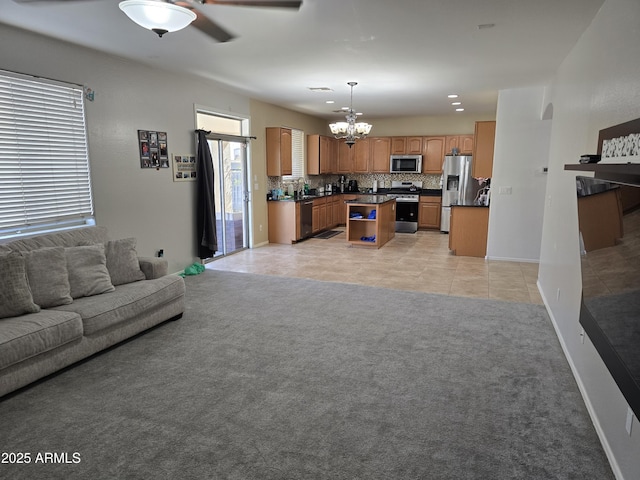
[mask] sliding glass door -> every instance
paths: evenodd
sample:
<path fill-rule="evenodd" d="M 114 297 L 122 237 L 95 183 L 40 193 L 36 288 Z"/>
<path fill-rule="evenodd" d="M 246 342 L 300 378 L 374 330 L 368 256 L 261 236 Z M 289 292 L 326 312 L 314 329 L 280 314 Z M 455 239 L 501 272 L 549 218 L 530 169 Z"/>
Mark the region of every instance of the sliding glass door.
<path fill-rule="evenodd" d="M 215 257 L 229 254 L 247 248 L 248 244 L 248 204 L 246 140 L 231 140 L 220 138 L 208 138 L 209 145 L 212 156 L 214 175 L 216 222 L 218 249 L 215 253 Z"/>

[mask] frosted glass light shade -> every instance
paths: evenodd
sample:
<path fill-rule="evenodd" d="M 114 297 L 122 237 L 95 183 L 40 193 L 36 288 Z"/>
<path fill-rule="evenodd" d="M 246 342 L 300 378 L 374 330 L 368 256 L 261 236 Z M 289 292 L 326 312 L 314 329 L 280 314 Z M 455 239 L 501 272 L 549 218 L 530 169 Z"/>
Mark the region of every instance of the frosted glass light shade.
<path fill-rule="evenodd" d="M 169 3 L 152 0 L 126 0 L 119 3 L 119 8 L 133 21 L 144 28 L 157 32 L 161 37 L 164 33 L 177 31 L 186 27 L 197 18 L 195 13 L 188 9 Z"/>

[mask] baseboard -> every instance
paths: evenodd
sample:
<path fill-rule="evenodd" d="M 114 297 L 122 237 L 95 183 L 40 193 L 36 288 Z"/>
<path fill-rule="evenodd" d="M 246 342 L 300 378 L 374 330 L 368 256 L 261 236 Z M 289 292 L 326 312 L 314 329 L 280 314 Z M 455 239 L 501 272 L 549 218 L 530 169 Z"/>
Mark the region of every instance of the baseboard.
<path fill-rule="evenodd" d="M 573 361 L 568 352 L 568 349 L 560 331 L 559 327 L 538 280 L 536 284 L 561 346 L 566 359 L 569 365 L 595 429 L 608 460 L 613 473 L 617 480 L 625 480 L 617 462 L 614 454 L 603 430 L 601 426 L 595 410 L 591 402 L 585 386 Z"/>
<path fill-rule="evenodd" d="M 265 241 L 257 244 L 253 244 L 250 248 L 258 248 L 269 244 L 269 241 Z"/>
<path fill-rule="evenodd" d="M 484 257 L 488 260 L 501 261 L 519 262 L 522 263 L 539 263 L 539 259 L 529 259 L 517 258 L 505 257 L 489 256 Z"/>

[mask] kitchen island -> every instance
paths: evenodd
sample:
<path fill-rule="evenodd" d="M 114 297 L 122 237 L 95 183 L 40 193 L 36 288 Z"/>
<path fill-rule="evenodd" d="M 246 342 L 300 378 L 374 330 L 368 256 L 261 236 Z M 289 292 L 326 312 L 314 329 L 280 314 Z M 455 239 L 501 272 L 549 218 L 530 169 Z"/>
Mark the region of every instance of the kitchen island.
<path fill-rule="evenodd" d="M 449 236 L 449 248 L 454 255 L 478 257 L 484 258 L 486 255 L 489 212 L 489 207 L 482 205 L 451 205 L 451 218 Z"/>
<path fill-rule="evenodd" d="M 355 199 L 345 200 L 346 210 L 347 241 L 353 246 L 360 246 L 380 248 L 395 236 L 396 200 L 382 195 L 358 195 Z"/>

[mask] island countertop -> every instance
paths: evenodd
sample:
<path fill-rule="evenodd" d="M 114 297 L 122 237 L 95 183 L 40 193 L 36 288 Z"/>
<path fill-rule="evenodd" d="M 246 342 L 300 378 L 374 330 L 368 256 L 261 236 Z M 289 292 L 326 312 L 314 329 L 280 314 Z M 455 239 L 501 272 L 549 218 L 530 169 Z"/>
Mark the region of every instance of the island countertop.
<path fill-rule="evenodd" d="M 376 205 L 380 205 L 390 201 L 395 200 L 385 195 L 358 195 L 355 199 L 345 200 L 345 204 L 353 204 Z"/>

